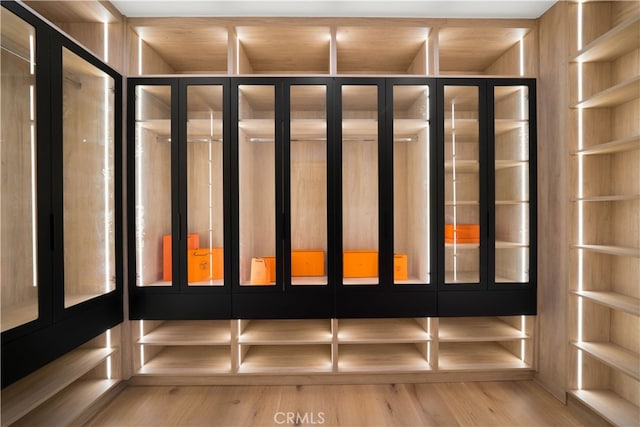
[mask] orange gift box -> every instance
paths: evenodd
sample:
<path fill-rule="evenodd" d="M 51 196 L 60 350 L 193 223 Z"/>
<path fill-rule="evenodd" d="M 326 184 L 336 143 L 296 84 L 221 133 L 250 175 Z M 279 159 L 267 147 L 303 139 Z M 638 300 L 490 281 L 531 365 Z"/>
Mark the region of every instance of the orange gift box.
<path fill-rule="evenodd" d="M 222 279 L 224 276 L 224 271 L 223 248 L 201 248 L 197 249 L 188 249 L 188 283 Z"/>
<path fill-rule="evenodd" d="M 343 256 L 343 274 L 345 278 L 378 277 L 378 251 L 362 250 L 345 250 Z"/>
<path fill-rule="evenodd" d="M 172 235 L 163 235 L 163 281 L 172 281 Z M 187 249 L 197 249 L 199 246 L 199 235 L 196 233 L 189 233 L 187 237 Z"/>
<path fill-rule="evenodd" d="M 323 276 L 325 275 L 324 266 L 324 252 L 320 250 L 292 250 L 291 255 L 291 277 L 306 277 Z"/>
<path fill-rule="evenodd" d="M 453 224 L 445 224 L 445 243 L 468 243 L 479 243 L 480 239 L 480 226 L 477 224 L 457 224 L 454 229 Z"/>
<path fill-rule="evenodd" d="M 406 254 L 394 254 L 394 280 L 398 281 L 401 280 L 408 280 L 408 258 Z"/>

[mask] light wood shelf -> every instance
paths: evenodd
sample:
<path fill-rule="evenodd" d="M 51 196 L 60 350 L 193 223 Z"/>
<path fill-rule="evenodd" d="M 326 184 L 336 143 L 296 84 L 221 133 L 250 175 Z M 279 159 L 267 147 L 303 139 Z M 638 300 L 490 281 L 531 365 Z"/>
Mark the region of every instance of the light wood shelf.
<path fill-rule="evenodd" d="M 581 201 L 582 202 L 606 202 L 627 201 L 640 200 L 640 194 L 631 194 L 629 195 L 618 195 L 598 196 L 594 196 L 578 198 L 573 200 L 575 202 Z"/>
<path fill-rule="evenodd" d="M 139 344 L 150 345 L 175 346 L 186 346 L 229 345 L 231 341 L 230 326 L 230 321 L 167 321 L 155 329 L 146 334 L 137 341 Z"/>
<path fill-rule="evenodd" d="M 611 141 L 596 145 L 576 151 L 574 154 L 583 155 L 594 155 L 609 154 L 630 151 L 640 149 L 640 135 L 634 135 L 629 137 Z"/>
<path fill-rule="evenodd" d="M 612 292 L 596 291 L 573 291 L 574 294 L 610 308 L 628 313 L 636 316 L 640 316 L 640 299 Z"/>
<path fill-rule="evenodd" d="M 445 285 L 466 284 L 475 284 L 479 285 L 480 277 L 479 272 L 475 272 L 459 271 L 457 273 L 457 278 L 458 279 L 454 280 L 454 274 L 450 271 L 445 271 Z"/>
<path fill-rule="evenodd" d="M 492 370 L 530 369 L 530 366 L 496 342 L 475 342 L 469 343 L 443 342 L 439 344 L 438 363 L 438 368 L 442 370 L 450 370 L 454 371 L 461 370 L 475 371 Z"/>
<path fill-rule="evenodd" d="M 479 162 L 476 160 L 456 160 L 455 163 L 456 173 L 479 173 Z M 454 164 L 454 160 L 445 160 L 445 172 L 453 172 Z"/>
<path fill-rule="evenodd" d="M 623 426 L 637 426 L 640 419 L 640 408 L 622 398 L 612 391 L 606 390 L 573 390 L 569 392 L 580 401 L 603 418 L 614 425 Z"/>
<path fill-rule="evenodd" d="M 140 375 L 169 376 L 179 375 L 180 376 L 200 376 L 231 373 L 231 352 L 229 346 L 169 346 L 164 348 L 150 360 L 145 363 L 136 373 Z"/>
<path fill-rule="evenodd" d="M 495 241 L 495 248 L 498 249 L 511 249 L 524 248 L 528 248 L 529 246 L 528 244 L 516 242 L 499 241 Z"/>
<path fill-rule="evenodd" d="M 121 381 L 108 379 L 98 380 L 84 380 L 80 379 L 70 385 L 62 391 L 16 422 L 13 426 L 17 427 L 21 426 L 28 427 L 40 426 L 61 425 L 72 425 L 83 413 L 90 405 L 106 393 L 114 388 Z"/>
<path fill-rule="evenodd" d="M 331 350 L 330 345 L 252 345 L 248 349 L 241 362 L 238 372 L 242 374 L 256 374 L 275 373 L 280 374 L 303 373 L 308 374 L 329 373 L 332 371 Z"/>
<path fill-rule="evenodd" d="M 341 372 L 370 372 L 374 373 L 383 372 L 415 372 L 431 370 L 426 358 L 418 349 L 415 344 L 405 343 L 398 343 L 396 344 L 344 344 L 339 346 L 338 355 L 338 370 Z"/>
<path fill-rule="evenodd" d="M 332 341 L 332 336 L 330 320 L 326 319 L 316 319 L 314 320 L 251 320 L 237 339 L 240 344 L 262 345 L 295 344 L 330 344 Z"/>
<path fill-rule="evenodd" d="M 9 307 L 1 309 L 1 316 L 2 332 L 13 328 L 30 322 L 38 319 L 39 314 L 37 301 L 31 301 L 16 307 Z"/>
<path fill-rule="evenodd" d="M 529 161 L 517 160 L 495 160 L 495 170 L 499 170 L 528 165 Z"/>
<path fill-rule="evenodd" d="M 479 342 L 502 341 L 510 341 L 530 338 L 527 334 L 508 324 L 496 318 L 486 317 L 472 317 L 468 318 L 440 318 L 438 332 L 440 342 Z"/>
<path fill-rule="evenodd" d="M 458 250 L 462 250 L 479 249 L 480 245 L 479 243 L 456 243 L 455 245 Z M 452 248 L 454 247 L 454 243 L 445 243 L 445 248 Z"/>
<path fill-rule="evenodd" d="M 494 119 L 494 126 L 495 134 L 499 135 L 515 130 L 522 130 L 527 129 L 529 124 L 529 120 L 523 119 Z"/>
<path fill-rule="evenodd" d="M 468 140 L 477 142 L 479 137 L 479 119 L 459 118 L 455 119 L 455 128 L 452 128 L 453 122 L 451 118 L 445 118 L 444 122 L 445 137 L 451 137 L 455 129 L 456 137 L 462 139 L 463 141 Z"/>
<path fill-rule="evenodd" d="M 597 108 L 612 107 L 620 105 L 637 98 L 640 91 L 640 76 L 635 76 L 635 77 L 610 87 L 600 92 L 596 93 L 585 99 L 577 103 L 573 108 L 581 108 L 585 109 L 590 108 Z"/>
<path fill-rule="evenodd" d="M 607 62 L 617 58 L 639 47 L 640 47 L 640 41 L 638 37 L 638 25 L 640 25 L 640 16 L 635 15 L 618 25 L 594 40 L 582 49 L 572 58 L 572 62 Z"/>
<path fill-rule="evenodd" d="M 59 358 L 33 373 L 2 390 L 2 399 L 1 408 L 3 424 L 11 424 L 36 408 L 48 399 L 55 395 L 98 365 L 110 355 L 114 353 L 115 349 L 100 348 L 92 349 L 79 348 Z"/>
<path fill-rule="evenodd" d="M 599 245 L 571 245 L 572 248 L 585 250 L 595 252 L 611 255 L 620 256 L 627 256 L 631 257 L 640 258 L 640 249 L 636 248 L 631 248 L 615 246 Z"/>
<path fill-rule="evenodd" d="M 455 201 L 445 201 L 445 206 L 479 206 L 479 203 L 480 204 L 478 200 L 457 200 Z"/>
<path fill-rule="evenodd" d="M 573 342 L 572 344 L 577 348 L 584 351 L 596 359 L 611 367 L 624 373 L 640 381 L 640 355 L 632 352 L 613 343 L 603 342 Z"/>
<path fill-rule="evenodd" d="M 396 318 L 392 319 L 340 319 L 338 325 L 338 341 L 341 345 L 349 343 L 353 344 L 382 343 L 418 343 L 425 342 L 431 338 L 425 329 L 422 327 L 412 318 Z"/>

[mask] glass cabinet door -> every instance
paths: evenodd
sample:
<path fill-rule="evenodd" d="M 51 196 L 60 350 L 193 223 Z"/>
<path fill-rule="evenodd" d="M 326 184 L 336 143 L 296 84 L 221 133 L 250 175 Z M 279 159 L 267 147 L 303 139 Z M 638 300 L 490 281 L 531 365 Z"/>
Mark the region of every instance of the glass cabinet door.
<path fill-rule="evenodd" d="M 238 86 L 238 131 L 239 249 L 240 277 L 239 282 L 241 286 L 276 286 L 276 191 L 275 106 L 275 85 L 247 85 Z"/>
<path fill-rule="evenodd" d="M 327 85 L 291 85 L 290 90 L 290 176 L 291 270 L 291 285 L 327 285 L 328 226 L 327 221 Z"/>
<path fill-rule="evenodd" d="M 431 251 L 430 245 L 431 227 L 430 211 L 431 207 L 430 108 L 430 87 L 426 85 L 394 85 L 393 90 L 393 125 L 394 235 L 394 281 L 395 285 L 408 284 L 429 284 Z"/>
<path fill-rule="evenodd" d="M 529 230 L 530 226 L 529 215 L 530 210 L 529 181 L 529 95 L 527 86 L 496 86 L 494 90 L 494 120 L 495 138 L 494 142 L 495 192 L 495 283 L 524 283 L 529 281 Z"/>
<path fill-rule="evenodd" d="M 378 257 L 379 251 L 379 222 L 378 119 L 378 85 L 342 85 L 340 94 L 342 102 L 342 131 L 341 147 L 342 155 L 342 215 L 343 285 L 370 285 L 379 283 Z"/>
<path fill-rule="evenodd" d="M 1 105 L 0 158 L 2 172 L 0 176 L 0 243 L 1 331 L 5 331 L 37 319 L 39 311 L 38 300 L 37 242 L 36 163 L 36 80 L 35 45 L 36 31 L 32 26 L 3 7 L 1 11 L 1 61 L 2 86 L 0 90 Z"/>
<path fill-rule="evenodd" d="M 171 85 L 136 85 L 135 90 L 135 160 L 135 221 L 136 287 L 157 286 L 171 286 L 173 278 L 172 235 L 172 160 L 172 148 Z"/>
<path fill-rule="evenodd" d="M 444 238 L 445 254 L 445 285 L 466 284 L 480 284 L 480 138 L 479 121 L 479 87 L 447 85 L 444 89 L 444 132 L 445 222 Z"/>
<path fill-rule="evenodd" d="M 219 85 L 188 85 L 187 90 L 187 137 L 186 141 L 187 161 L 187 281 L 190 286 L 224 286 L 224 247 L 223 152 L 223 87 Z"/>
<path fill-rule="evenodd" d="M 62 48 L 63 72 L 63 178 L 64 240 L 64 274 L 65 308 L 78 303 L 115 290 L 115 186 L 114 157 L 115 82 L 113 78 L 66 48 Z"/>

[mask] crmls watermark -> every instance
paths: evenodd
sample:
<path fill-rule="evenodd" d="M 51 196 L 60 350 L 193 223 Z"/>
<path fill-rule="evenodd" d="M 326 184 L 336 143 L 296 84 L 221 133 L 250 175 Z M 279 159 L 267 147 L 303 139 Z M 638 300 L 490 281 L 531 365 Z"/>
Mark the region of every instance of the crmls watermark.
<path fill-rule="evenodd" d="M 325 422 L 325 412 L 306 412 L 302 413 L 298 412 L 276 412 L 273 418 L 274 422 L 279 425 L 323 425 Z"/>

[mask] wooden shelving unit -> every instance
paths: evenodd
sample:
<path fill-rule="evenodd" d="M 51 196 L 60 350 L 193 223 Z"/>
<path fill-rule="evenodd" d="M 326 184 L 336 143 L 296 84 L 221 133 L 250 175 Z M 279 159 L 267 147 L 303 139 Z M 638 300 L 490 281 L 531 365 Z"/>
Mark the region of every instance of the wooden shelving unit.
<path fill-rule="evenodd" d="M 627 2 L 582 3 L 584 46 L 569 58 L 572 81 L 575 85 L 582 84 L 582 99 L 575 99 L 570 114 L 574 117 L 576 128 L 571 141 L 575 188 L 571 201 L 574 225 L 571 248 L 573 262 L 569 290 L 570 331 L 569 378 L 570 395 L 614 425 L 636 425 L 640 419 L 640 402 L 637 391 L 640 387 L 640 349 L 638 342 L 640 318 L 640 221 L 637 213 L 640 209 L 640 176 L 637 171 L 640 160 L 640 124 L 637 119 L 640 108 L 640 6 Z"/>
<path fill-rule="evenodd" d="M 51 424 L 66 425 L 77 421 L 100 398 L 120 384 L 119 361 L 115 360 L 119 357 L 118 347 L 105 347 L 104 334 L 68 353 L 2 390 L 2 425 L 46 426 Z"/>

